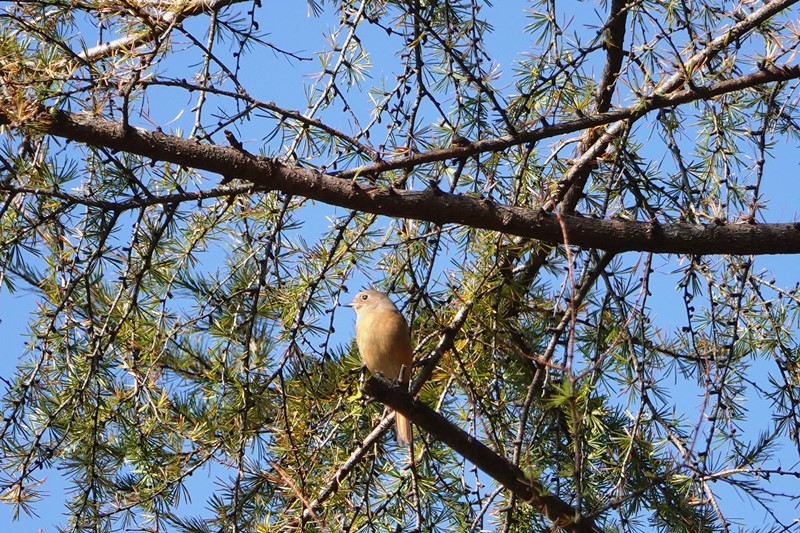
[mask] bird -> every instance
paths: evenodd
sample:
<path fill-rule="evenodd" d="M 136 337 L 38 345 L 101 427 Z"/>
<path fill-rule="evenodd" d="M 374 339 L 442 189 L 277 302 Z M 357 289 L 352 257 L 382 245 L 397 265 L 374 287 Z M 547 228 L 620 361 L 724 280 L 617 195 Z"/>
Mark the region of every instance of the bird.
<path fill-rule="evenodd" d="M 385 378 L 397 381 L 407 391 L 413 359 L 413 353 L 409 327 L 406 319 L 387 295 L 375 290 L 365 290 L 358 293 L 349 305 L 356 312 L 356 343 L 362 360 L 371 374 L 382 374 Z M 397 441 L 409 445 L 412 441 L 412 430 L 410 420 L 397 412 L 396 419 Z"/>

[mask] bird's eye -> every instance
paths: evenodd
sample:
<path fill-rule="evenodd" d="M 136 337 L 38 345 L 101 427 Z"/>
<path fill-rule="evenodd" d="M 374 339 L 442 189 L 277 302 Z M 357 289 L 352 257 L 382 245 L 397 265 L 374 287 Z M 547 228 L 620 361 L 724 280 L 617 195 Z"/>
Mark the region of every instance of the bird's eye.
<path fill-rule="evenodd" d="M 367 300 L 369 296 L 368 294 L 363 294 L 361 297 L 362 300 Z"/>

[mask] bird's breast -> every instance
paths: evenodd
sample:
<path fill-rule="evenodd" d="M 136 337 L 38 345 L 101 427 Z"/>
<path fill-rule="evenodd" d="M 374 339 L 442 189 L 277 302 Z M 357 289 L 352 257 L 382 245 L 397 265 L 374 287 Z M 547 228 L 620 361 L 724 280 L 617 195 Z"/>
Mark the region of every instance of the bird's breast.
<path fill-rule="evenodd" d="M 365 364 L 372 374 L 380 373 L 389 379 L 398 379 L 401 367 L 405 366 L 404 381 L 408 380 L 407 376 L 411 369 L 412 357 L 412 351 L 407 323 L 402 315 L 395 311 L 373 310 L 364 310 L 367 312 L 360 313 L 356 325 L 356 339 L 360 355 Z"/>

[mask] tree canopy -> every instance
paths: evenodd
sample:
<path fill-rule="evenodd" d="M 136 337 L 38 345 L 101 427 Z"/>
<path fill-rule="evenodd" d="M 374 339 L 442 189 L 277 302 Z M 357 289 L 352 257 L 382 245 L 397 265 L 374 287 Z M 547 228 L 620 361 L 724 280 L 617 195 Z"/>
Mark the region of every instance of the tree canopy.
<path fill-rule="evenodd" d="M 596 1 L 592 2 L 441 0 L 317 1 L 281 6 L 256 0 L 30 0 L 3 3 L 0 25 L 0 303 L 22 294 L 36 304 L 26 321 L 28 343 L 3 383 L 0 440 L 0 495 L 14 513 L 34 513 L 51 477 L 64 478 L 64 530 L 233 531 L 684 531 L 781 530 L 791 528 L 800 475 L 800 278 L 789 254 L 800 253 L 796 176 L 800 121 L 800 28 L 794 0 L 747 2 Z M 342 308 L 362 286 L 388 292 L 411 324 L 416 356 L 410 393 L 379 377 L 366 378 L 352 338 L 353 312 Z M 400 411 L 416 424 L 411 450 L 393 440 L 394 411 Z M 778 220 L 767 207 L 789 205 Z"/>

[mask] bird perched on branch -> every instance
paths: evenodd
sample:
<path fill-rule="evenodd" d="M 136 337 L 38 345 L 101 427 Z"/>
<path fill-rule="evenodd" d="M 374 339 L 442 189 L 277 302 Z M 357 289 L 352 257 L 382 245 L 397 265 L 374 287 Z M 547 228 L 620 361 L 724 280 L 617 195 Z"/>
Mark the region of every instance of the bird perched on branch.
<path fill-rule="evenodd" d="M 355 310 L 357 316 L 356 327 L 356 342 L 363 362 L 372 374 L 382 374 L 385 378 L 398 381 L 402 387 L 407 389 L 412 365 L 413 354 L 408 324 L 404 317 L 386 294 L 373 290 L 366 290 L 358 293 L 349 305 Z M 412 440 L 412 430 L 410 421 L 398 412 L 395 417 L 398 442 L 410 444 Z"/>

